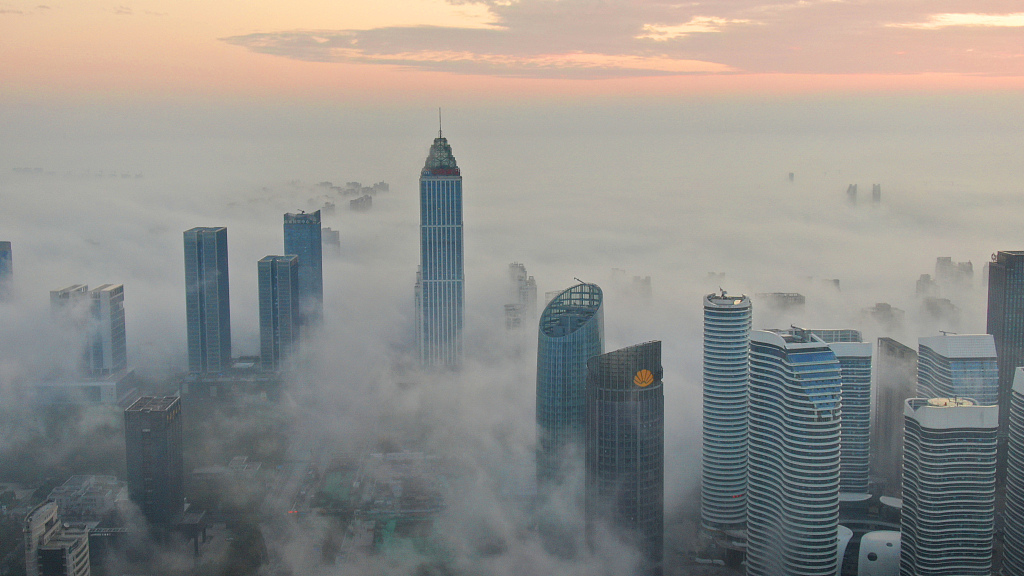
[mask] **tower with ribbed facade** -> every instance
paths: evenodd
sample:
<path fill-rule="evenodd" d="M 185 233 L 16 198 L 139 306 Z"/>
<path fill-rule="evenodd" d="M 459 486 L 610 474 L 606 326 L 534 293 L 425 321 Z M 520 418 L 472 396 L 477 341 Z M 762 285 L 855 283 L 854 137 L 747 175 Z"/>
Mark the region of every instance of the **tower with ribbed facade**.
<path fill-rule="evenodd" d="M 1004 524 L 1003 561 L 1002 576 L 1024 576 L 1024 368 L 1019 367 L 1015 369 L 1009 409 L 1010 413 L 1008 419 L 1008 442 L 1005 484 L 1005 506 L 1003 514 Z"/>
<path fill-rule="evenodd" d="M 713 532 L 724 533 L 741 530 L 745 527 L 746 509 L 748 362 L 751 322 L 751 302 L 747 296 L 728 296 L 724 290 L 720 293 L 708 294 L 703 298 L 704 318 L 703 362 L 703 408 L 701 502 L 701 520 L 703 528 Z"/>
<path fill-rule="evenodd" d="M 536 399 L 537 449 L 537 477 L 540 484 L 561 480 L 564 472 L 574 469 L 573 463 L 566 461 L 574 454 L 581 456 L 585 438 L 586 412 L 586 372 L 588 359 L 604 353 L 603 291 L 596 284 L 580 283 L 559 293 L 544 309 L 539 322 Z M 580 468 L 581 458 L 574 467 Z"/>
<path fill-rule="evenodd" d="M 901 576 L 989 576 L 992 570 L 995 506 L 998 406 L 981 406 L 968 398 L 914 398 L 905 403 L 906 424 L 903 474 Z"/>
<path fill-rule="evenodd" d="M 462 177 L 448 141 L 440 131 L 431 147 L 420 177 L 420 241 L 421 261 L 416 284 L 416 308 L 417 336 L 420 362 L 423 367 L 457 367 L 461 365 L 463 353 L 464 286 L 462 188 Z"/>
<path fill-rule="evenodd" d="M 927 398 L 967 397 L 984 406 L 997 405 L 999 398 L 999 369 L 993 336 L 988 334 L 944 334 L 937 336 L 919 338 L 918 397 Z"/>
<path fill-rule="evenodd" d="M 784 331 L 755 331 L 751 333 L 749 402 L 747 504 L 747 576 L 835 576 L 837 564 L 841 439 L 841 384 L 840 365 L 828 344 L 805 330 L 795 329 Z"/>

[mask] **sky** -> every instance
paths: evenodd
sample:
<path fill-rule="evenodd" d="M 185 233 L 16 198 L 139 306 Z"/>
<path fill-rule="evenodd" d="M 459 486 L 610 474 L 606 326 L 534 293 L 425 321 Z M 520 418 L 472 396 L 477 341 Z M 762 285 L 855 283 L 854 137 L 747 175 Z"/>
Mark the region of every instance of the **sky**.
<path fill-rule="evenodd" d="M 1019 90 L 1024 84 L 1024 45 L 1020 41 L 1024 18 L 1019 3 L 1006 0 L 900 0 L 726 0 L 712 3 L 647 0 L 387 0 L 371 2 L 316 0 L 226 0 L 165 2 L 154 0 L 1 0 L 0 27 L 5 41 L 0 67 L 0 98 L 32 99 L 240 98 L 361 102 L 405 102 L 428 95 L 456 100 L 501 101 L 506 98 L 625 97 L 638 94 L 795 93 L 849 91 Z"/>

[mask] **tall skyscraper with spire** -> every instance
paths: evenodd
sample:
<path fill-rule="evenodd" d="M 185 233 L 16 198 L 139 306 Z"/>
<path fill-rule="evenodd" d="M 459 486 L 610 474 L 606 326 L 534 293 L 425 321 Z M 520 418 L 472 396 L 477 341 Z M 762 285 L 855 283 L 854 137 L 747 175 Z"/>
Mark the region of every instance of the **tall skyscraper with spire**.
<path fill-rule="evenodd" d="M 416 284 L 416 310 L 417 334 L 420 362 L 424 367 L 456 367 L 461 364 L 463 352 L 464 286 L 462 190 L 462 177 L 448 141 L 440 130 L 433 142 L 420 177 L 420 206 L 421 216 L 420 239 L 421 261 Z"/>

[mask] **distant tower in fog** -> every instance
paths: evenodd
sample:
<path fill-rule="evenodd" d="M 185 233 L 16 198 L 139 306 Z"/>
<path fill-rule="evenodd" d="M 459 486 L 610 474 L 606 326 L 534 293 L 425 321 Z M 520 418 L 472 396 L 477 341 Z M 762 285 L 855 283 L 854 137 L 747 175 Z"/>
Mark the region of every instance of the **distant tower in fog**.
<path fill-rule="evenodd" d="M 178 397 L 141 397 L 124 411 L 127 476 L 129 497 L 140 509 L 150 524 L 167 526 L 178 520 L 184 509 L 184 481 L 181 404 Z"/>
<path fill-rule="evenodd" d="M 184 231 L 186 308 L 189 373 L 220 373 L 231 367 L 231 343 L 227 233 L 226 227 L 199 227 Z"/>
<path fill-rule="evenodd" d="M 604 353 L 603 291 L 596 285 L 581 283 L 563 291 L 547 304 L 541 316 L 539 325 L 536 392 L 537 456 L 537 477 L 540 484 L 560 480 L 562 472 L 574 468 L 567 459 L 574 450 L 581 451 L 584 445 L 586 417 L 586 370 L 588 359 Z"/>
<path fill-rule="evenodd" d="M 286 256 L 266 256 L 258 262 L 258 283 L 261 351 L 261 365 L 264 370 L 278 370 L 293 352 L 297 344 L 300 331 L 300 289 L 298 257 L 294 255 Z"/>
<path fill-rule="evenodd" d="M 322 317 L 323 299 L 323 276 L 322 257 L 323 243 L 321 225 L 321 212 L 318 210 L 312 213 L 284 214 L 284 255 L 298 255 L 299 299 L 300 312 L 303 323 L 318 323 Z"/>
<path fill-rule="evenodd" d="M 745 527 L 746 512 L 747 468 L 748 359 L 751 323 L 751 302 L 747 296 L 728 296 L 724 290 L 720 293 L 707 294 L 703 299 L 704 319 L 703 363 L 703 430 L 701 492 L 701 523 L 705 529 L 717 532 L 738 531 Z"/>
<path fill-rule="evenodd" d="M 86 354 L 90 376 L 104 376 L 117 373 L 127 368 L 127 349 L 124 305 L 124 285 L 105 284 L 92 290 L 89 294 L 91 307 L 92 335 Z"/>
<path fill-rule="evenodd" d="M 447 140 L 439 130 L 439 136 L 434 139 L 420 177 L 420 239 L 421 261 L 416 284 L 416 304 L 417 338 L 421 366 L 456 368 L 461 365 L 463 353 L 464 287 L 462 188 L 461 173 Z"/>
<path fill-rule="evenodd" d="M 13 267 L 12 246 L 10 241 L 0 241 L 0 301 L 6 298 L 10 292 L 13 275 Z"/>
<path fill-rule="evenodd" d="M 877 378 L 875 385 L 876 404 L 871 436 L 871 473 L 884 481 L 884 495 L 899 496 L 901 492 L 904 433 L 903 407 L 906 400 L 917 396 L 917 352 L 912 348 L 904 345 L 893 339 L 884 337 L 878 339 Z"/>

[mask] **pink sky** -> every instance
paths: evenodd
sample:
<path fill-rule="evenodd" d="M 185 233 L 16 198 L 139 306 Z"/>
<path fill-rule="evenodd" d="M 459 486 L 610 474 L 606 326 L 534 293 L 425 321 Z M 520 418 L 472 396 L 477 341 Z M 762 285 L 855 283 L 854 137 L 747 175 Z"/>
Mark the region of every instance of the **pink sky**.
<path fill-rule="evenodd" d="M 373 102 L 415 100 L 424 96 L 452 99 L 562 98 L 575 95 L 686 94 L 697 93 L 1018 90 L 1024 87 L 1024 9 L 1018 2 L 942 0 L 721 0 L 713 4 L 641 0 L 490 0 L 455 3 L 443 0 L 291 0 L 110 0 L 0 0 L 0 27 L 4 48 L 0 66 L 0 93 L 9 99 L 49 97 L 100 98 L 171 97 L 285 99 Z"/>

